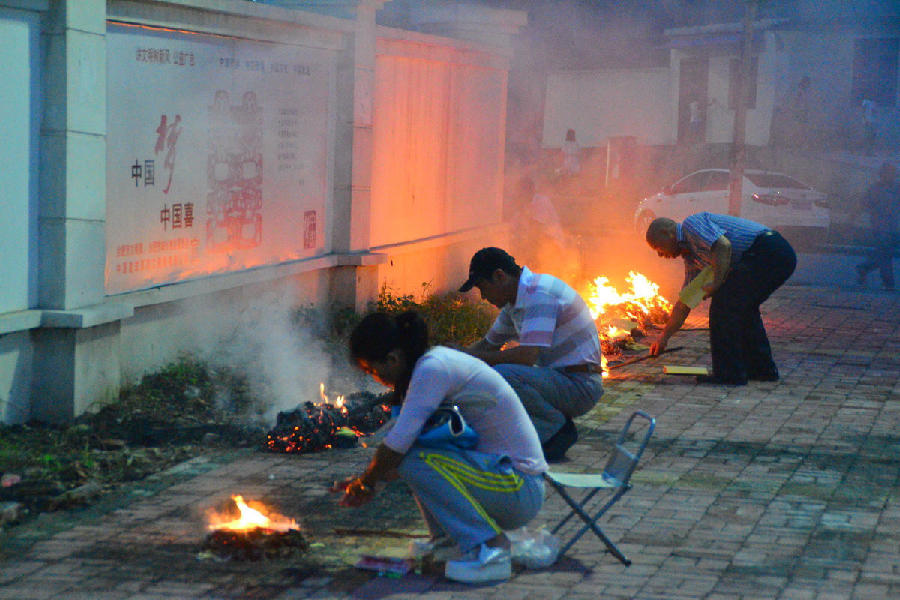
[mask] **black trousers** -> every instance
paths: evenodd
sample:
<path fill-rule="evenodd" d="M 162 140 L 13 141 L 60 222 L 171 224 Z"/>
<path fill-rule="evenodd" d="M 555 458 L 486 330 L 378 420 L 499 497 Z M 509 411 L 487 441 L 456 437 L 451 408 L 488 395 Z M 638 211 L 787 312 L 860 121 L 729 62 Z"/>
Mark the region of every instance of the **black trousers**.
<path fill-rule="evenodd" d="M 745 382 L 749 378 L 778 376 L 778 371 L 772 357 L 770 344 L 760 315 L 759 306 L 790 277 L 796 266 L 796 254 L 788 242 L 778 232 L 767 232 L 760 235 L 732 268 L 722 285 L 712 296 L 709 315 L 710 327 L 710 344 L 714 376 L 733 382 Z"/>

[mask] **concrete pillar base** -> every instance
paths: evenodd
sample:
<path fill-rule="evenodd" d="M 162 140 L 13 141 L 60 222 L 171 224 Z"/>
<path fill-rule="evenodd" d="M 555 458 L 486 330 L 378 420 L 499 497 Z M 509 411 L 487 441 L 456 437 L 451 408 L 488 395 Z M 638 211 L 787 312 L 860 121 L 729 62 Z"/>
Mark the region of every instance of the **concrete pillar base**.
<path fill-rule="evenodd" d="M 33 331 L 34 349 L 34 382 L 31 406 L 31 419 L 55 423 L 65 422 L 89 410 L 96 410 L 101 406 L 117 399 L 120 385 L 120 321 L 83 329 L 63 328 L 42 328 Z"/>

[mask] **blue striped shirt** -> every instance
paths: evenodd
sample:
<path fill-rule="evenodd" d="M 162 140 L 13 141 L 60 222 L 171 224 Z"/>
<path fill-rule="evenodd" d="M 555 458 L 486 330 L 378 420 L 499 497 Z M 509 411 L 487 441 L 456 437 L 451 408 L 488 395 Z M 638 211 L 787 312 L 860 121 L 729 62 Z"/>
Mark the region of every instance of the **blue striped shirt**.
<path fill-rule="evenodd" d="M 677 241 L 687 246 L 689 253 L 683 256 L 685 264 L 685 285 L 698 275 L 703 268 L 712 264 L 711 255 L 711 248 L 720 236 L 725 236 L 731 244 L 731 264 L 737 263 L 745 251 L 749 249 L 759 234 L 769 230 L 769 228 L 753 221 L 737 217 L 706 212 L 701 212 L 688 217 L 680 224 L 676 224 Z"/>
<path fill-rule="evenodd" d="M 536 365 L 546 367 L 562 367 L 589 363 L 599 365 L 601 360 L 598 332 L 587 305 L 577 292 L 564 282 L 549 274 L 534 274 L 526 267 L 522 267 L 515 305 L 505 305 L 485 337 L 487 342 L 498 347 L 510 340 L 516 339 L 521 345 L 541 347 Z"/>

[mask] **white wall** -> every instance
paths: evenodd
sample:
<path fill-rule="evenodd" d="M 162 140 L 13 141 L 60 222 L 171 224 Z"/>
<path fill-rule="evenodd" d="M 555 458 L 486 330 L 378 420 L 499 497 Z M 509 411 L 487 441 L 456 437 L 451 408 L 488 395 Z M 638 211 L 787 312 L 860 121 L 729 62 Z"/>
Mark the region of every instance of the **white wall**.
<path fill-rule="evenodd" d="M 433 293 L 457 288 L 473 253 L 485 245 L 502 245 L 504 241 L 493 228 L 502 224 L 503 158 L 505 142 L 506 89 L 508 62 L 494 53 L 474 50 L 470 45 L 443 38 L 380 27 L 375 76 L 370 244 L 374 249 L 391 257 L 379 270 L 379 284 L 403 293 L 421 293 L 423 283 L 430 283 Z"/>
<path fill-rule="evenodd" d="M 709 97 L 713 102 L 707 112 L 707 143 L 731 143 L 733 136 L 735 111 L 728 106 L 729 98 L 730 61 L 736 57 L 723 56 L 711 58 L 709 62 Z M 746 117 L 746 144 L 760 146 L 767 145 L 769 141 L 771 118 L 774 106 L 774 87 L 772 77 L 774 70 L 774 56 L 763 53 L 758 59 L 757 97 L 754 107 L 747 110 Z"/>
<path fill-rule="evenodd" d="M 559 147 L 563 142 L 567 129 L 574 128 L 581 147 L 604 146 L 610 136 L 634 135 L 640 145 L 656 145 L 674 143 L 674 129 L 670 108 L 674 92 L 668 67 L 648 69 L 622 69 L 591 71 L 557 72 L 548 75 L 542 144 L 546 147 Z"/>
<path fill-rule="evenodd" d="M 35 116 L 39 106 L 39 87 L 37 66 L 40 56 L 38 22 L 33 13 L 0 8 L 0 108 L 0 207 L 2 214 L 0 221 L 0 313 L 26 309 L 32 302 L 32 279 L 35 225 L 34 207 L 36 199 L 37 128 Z"/>

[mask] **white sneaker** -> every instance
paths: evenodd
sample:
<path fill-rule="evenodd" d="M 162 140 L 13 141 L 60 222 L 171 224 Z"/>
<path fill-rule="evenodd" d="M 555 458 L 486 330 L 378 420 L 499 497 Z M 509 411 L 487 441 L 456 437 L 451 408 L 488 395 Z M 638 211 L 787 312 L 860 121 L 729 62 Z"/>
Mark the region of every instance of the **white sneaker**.
<path fill-rule="evenodd" d="M 467 559 L 448 561 L 445 568 L 445 578 L 466 583 L 476 583 L 507 580 L 511 577 L 511 562 L 509 550 L 497 547 L 491 547 L 481 544 L 477 556 Z"/>

